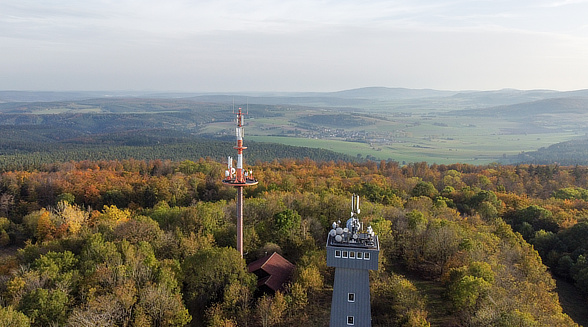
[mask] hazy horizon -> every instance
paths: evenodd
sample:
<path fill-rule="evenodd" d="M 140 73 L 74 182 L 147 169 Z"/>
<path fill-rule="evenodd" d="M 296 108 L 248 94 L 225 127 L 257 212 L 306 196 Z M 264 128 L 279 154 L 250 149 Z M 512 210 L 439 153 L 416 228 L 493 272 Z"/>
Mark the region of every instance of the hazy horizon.
<path fill-rule="evenodd" d="M 193 2 L 180 0 L 160 1 L 63 1 L 56 5 L 48 1 L 8 0 L 0 3 L 0 90 L 58 91 L 211 92 L 328 92 L 375 86 L 412 89 L 459 90 L 541 89 L 563 91 L 587 89 L 588 68 L 588 25 L 585 20 L 588 4 L 586 0 L 522 1 L 363 1 L 265 1 L 243 2 L 226 0 Z"/>
<path fill-rule="evenodd" d="M 261 90 L 249 90 L 245 91 L 235 90 L 197 91 L 199 90 L 172 90 L 150 89 L 76 89 L 51 90 L 29 89 L 0 89 L 0 92 L 15 92 L 38 93 L 114 93 L 161 94 L 190 94 L 213 95 L 237 95 L 241 94 L 245 95 L 274 96 L 285 95 L 308 94 L 333 93 L 367 89 L 385 89 L 396 90 L 419 91 L 434 91 L 452 93 L 473 92 L 471 93 L 482 92 L 506 92 L 510 91 L 521 92 L 532 92 L 536 91 L 555 92 L 572 92 L 588 90 L 588 87 L 579 89 L 559 90 L 543 88 L 527 89 L 507 88 L 485 89 L 447 89 L 425 88 L 411 88 L 399 86 L 395 87 L 381 86 L 360 86 L 353 88 L 328 90 L 326 91 L 297 91 L 283 90 L 279 91 Z"/>

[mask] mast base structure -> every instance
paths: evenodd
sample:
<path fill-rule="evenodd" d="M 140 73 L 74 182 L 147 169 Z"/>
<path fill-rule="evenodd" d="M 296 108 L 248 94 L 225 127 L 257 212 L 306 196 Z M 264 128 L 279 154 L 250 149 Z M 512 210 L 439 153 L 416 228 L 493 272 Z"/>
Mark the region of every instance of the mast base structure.
<path fill-rule="evenodd" d="M 233 148 L 237 150 L 237 165 L 235 169 L 233 166 L 233 158 L 229 156 L 227 162 L 227 169 L 225 172 L 225 177 L 222 181 L 223 184 L 237 188 L 237 201 L 236 205 L 237 219 L 237 249 L 240 253 L 241 257 L 243 257 L 243 187 L 257 185 L 258 183 L 251 170 L 248 171 L 243 168 L 243 150 L 248 147 L 243 146 L 243 137 L 244 133 L 243 124 L 243 116 L 242 109 L 239 108 L 237 119 L 237 126 L 236 131 L 237 141 L 237 145 Z"/>

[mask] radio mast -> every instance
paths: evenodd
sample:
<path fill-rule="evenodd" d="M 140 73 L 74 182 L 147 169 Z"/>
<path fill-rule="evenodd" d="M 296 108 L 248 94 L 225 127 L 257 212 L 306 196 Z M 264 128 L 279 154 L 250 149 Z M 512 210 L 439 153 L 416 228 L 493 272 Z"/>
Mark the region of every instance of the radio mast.
<path fill-rule="evenodd" d="M 233 168 L 233 158 L 229 156 L 227 162 L 227 169 L 225 172 L 225 177 L 222 181 L 223 184 L 235 187 L 237 190 L 237 201 L 236 205 L 237 219 L 237 249 L 243 258 L 243 187 L 254 185 L 258 184 L 258 180 L 253 177 L 253 172 L 245 170 L 243 167 L 243 150 L 247 148 L 243 144 L 244 129 L 243 126 L 243 117 L 242 108 L 239 108 L 237 114 L 237 120 L 236 135 L 237 143 L 233 148 L 237 150 L 237 163 L 236 168 Z"/>

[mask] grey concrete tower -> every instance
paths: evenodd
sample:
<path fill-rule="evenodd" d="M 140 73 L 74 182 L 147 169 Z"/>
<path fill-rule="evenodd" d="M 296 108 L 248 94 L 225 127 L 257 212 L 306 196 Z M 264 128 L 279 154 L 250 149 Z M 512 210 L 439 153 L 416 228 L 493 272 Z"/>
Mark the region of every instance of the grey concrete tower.
<path fill-rule="evenodd" d="M 376 237 L 370 225 L 364 232 L 357 216 L 360 212 L 359 205 L 359 196 L 353 194 L 352 199 L 352 207 L 351 216 L 344 226 L 339 222 L 333 222 L 333 228 L 329 233 L 326 246 L 327 250 L 327 266 L 335 267 L 335 274 L 331 310 L 330 327 L 353 326 L 371 327 L 371 318 L 369 270 L 378 270 L 379 244 L 377 236 Z"/>

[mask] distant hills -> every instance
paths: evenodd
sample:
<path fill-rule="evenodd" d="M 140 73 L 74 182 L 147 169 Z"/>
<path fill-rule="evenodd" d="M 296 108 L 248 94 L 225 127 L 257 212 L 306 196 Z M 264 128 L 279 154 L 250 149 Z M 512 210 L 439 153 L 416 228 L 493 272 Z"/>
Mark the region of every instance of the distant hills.
<path fill-rule="evenodd" d="M 588 97 L 588 90 L 582 90 L 563 92 L 551 90 L 524 90 L 506 89 L 491 91 L 447 91 L 427 89 L 417 89 L 374 87 L 367 87 L 333 92 L 274 93 L 226 94 L 210 94 L 196 95 L 191 98 L 202 101 L 219 102 L 229 102 L 233 100 L 243 102 L 248 99 L 250 103 L 267 104 L 282 104 L 313 105 L 318 104 L 351 107 L 365 105 L 372 105 L 378 102 L 382 103 L 409 100 L 421 106 L 428 106 L 438 108 L 451 108 L 466 109 L 483 108 L 524 103 L 557 98 L 575 98 Z"/>
<path fill-rule="evenodd" d="M 584 97 L 578 97 L 576 96 L 564 98 L 552 98 L 528 102 L 477 109 L 463 110 L 459 110 L 448 112 L 448 114 L 488 117 L 528 118 L 540 115 L 560 115 L 565 114 L 584 115 L 588 115 L 588 94 Z"/>
<path fill-rule="evenodd" d="M 490 162 L 568 162 L 588 164 L 588 156 L 582 157 L 586 144 L 576 141 L 552 145 L 588 134 L 588 90 L 567 91 L 506 89 L 489 91 L 457 91 L 377 87 L 366 87 L 332 92 L 228 92 L 224 93 L 116 92 L 58 92 L 0 91 L 0 124 L 1 130 L 0 155 L 18 153 L 19 143 L 27 152 L 41 151 L 45 144 L 56 144 L 79 153 L 82 146 L 157 146 L 168 144 L 207 140 L 227 140 L 230 136 L 233 104 L 246 108 L 254 136 L 264 141 L 270 140 L 288 144 L 335 150 L 346 154 L 340 158 L 332 154 L 312 152 L 311 156 L 346 160 L 351 157 L 404 162 L 424 161 L 448 163 L 454 161 L 473 163 Z M 296 153 L 292 147 L 286 151 L 291 154 Z M 128 149 L 127 153 L 137 153 Z"/>
<path fill-rule="evenodd" d="M 298 103 L 300 99 L 310 99 L 333 98 L 374 100 L 410 99 L 451 96 L 459 92 L 451 91 L 444 91 L 428 89 L 418 89 L 375 87 L 366 87 L 364 88 L 352 89 L 333 92 L 229 92 L 225 93 L 219 92 L 197 93 L 175 93 L 147 92 L 131 91 L 125 92 L 121 91 L 113 92 L 59 92 L 11 91 L 0 91 L 0 102 L 24 102 L 78 100 L 96 98 L 115 97 L 190 98 L 208 99 L 217 102 L 221 102 L 232 101 L 233 98 L 241 99 L 245 97 L 265 100 L 281 98 Z"/>
<path fill-rule="evenodd" d="M 554 98 L 588 97 L 588 89 L 564 92 L 551 90 L 525 90 L 507 89 L 488 91 L 454 91 L 427 89 L 392 88 L 384 87 L 365 87 L 333 92 L 209 92 L 205 93 L 199 92 L 190 93 L 126 91 L 106 92 L 45 92 L 23 91 L 0 91 L 0 102 L 40 102 L 78 100 L 100 98 L 150 98 L 159 99 L 163 98 L 178 99 L 182 98 L 208 102 L 230 103 L 234 100 L 238 102 L 244 102 L 249 99 L 250 103 L 263 104 L 297 104 L 301 105 L 322 102 L 329 104 L 351 106 L 372 101 L 412 100 L 425 99 L 436 102 L 440 101 L 445 102 L 464 103 L 476 108 L 529 102 Z"/>
<path fill-rule="evenodd" d="M 65 91 L 0 91 L 0 103 L 5 102 L 34 102 L 67 101 L 89 99 L 93 98 L 112 97 L 141 96 L 145 95 L 144 93 L 128 92 L 103 92 Z"/>
<path fill-rule="evenodd" d="M 365 87 L 356 89 L 346 90 L 335 92 L 325 93 L 326 96 L 356 99 L 372 99 L 383 100 L 406 99 L 410 99 L 427 98 L 453 96 L 456 92 L 452 91 L 445 91 L 429 89 L 417 89 L 397 88 L 375 87 Z"/>

